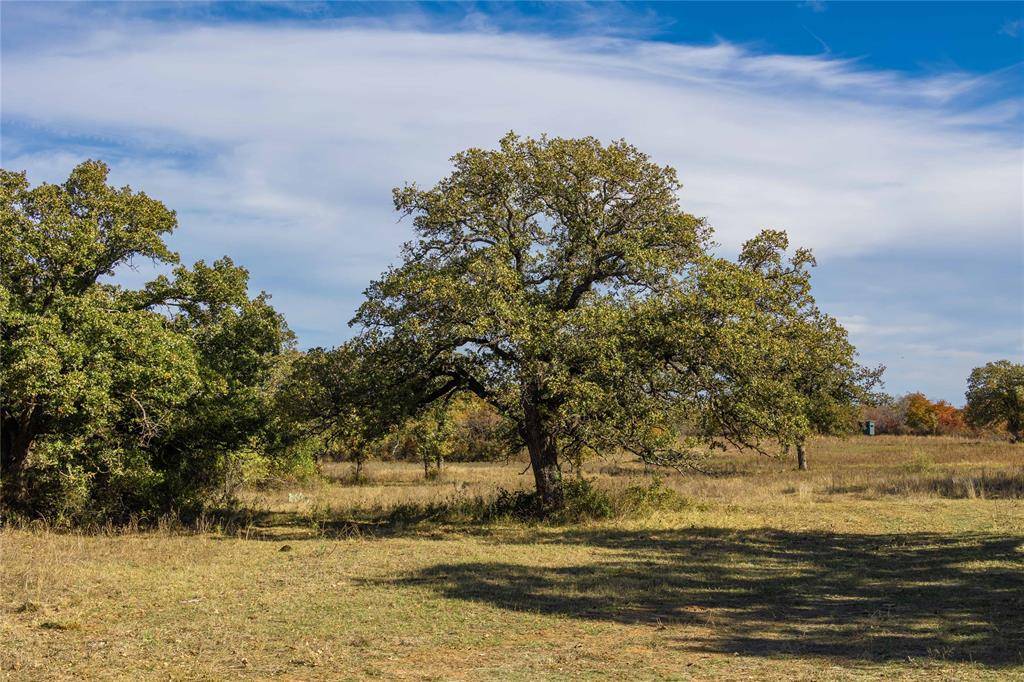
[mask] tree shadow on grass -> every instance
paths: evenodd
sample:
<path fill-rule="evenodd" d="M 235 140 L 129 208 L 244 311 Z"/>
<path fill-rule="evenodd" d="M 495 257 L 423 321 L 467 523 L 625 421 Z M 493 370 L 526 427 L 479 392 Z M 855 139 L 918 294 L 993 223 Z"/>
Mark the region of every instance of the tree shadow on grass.
<path fill-rule="evenodd" d="M 424 505 L 418 504 L 398 505 L 387 510 L 361 510 L 340 512 L 313 509 L 305 512 L 240 509 L 215 511 L 207 517 L 211 524 L 221 531 L 221 539 L 238 538 L 276 542 L 315 539 L 346 539 L 355 538 L 378 539 L 414 535 L 418 538 L 430 537 L 444 538 L 451 529 L 470 534 L 489 534 L 488 526 L 471 518 L 452 518 L 450 506 L 442 503 Z"/>
<path fill-rule="evenodd" d="M 871 535 L 765 530 L 737 531 L 705 528 L 651 533 L 575 530 L 538 536 L 535 540 L 604 547 L 595 563 L 551 568 L 515 563 L 488 562 L 439 564 L 403 578 L 398 583 L 430 588 L 447 597 L 486 603 L 509 609 L 623 623 L 653 623 L 668 627 L 683 626 L 673 644 L 687 650 L 769 656 L 794 655 L 878 662 L 913 659 L 969 661 L 997 667 L 1024 664 L 1024 550 L 1019 539 L 985 535 L 958 536 L 934 534 Z"/>

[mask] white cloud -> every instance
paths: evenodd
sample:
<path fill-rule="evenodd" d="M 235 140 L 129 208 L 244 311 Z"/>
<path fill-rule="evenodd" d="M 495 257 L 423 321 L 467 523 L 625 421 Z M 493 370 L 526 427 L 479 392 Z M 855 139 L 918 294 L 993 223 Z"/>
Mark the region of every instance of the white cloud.
<path fill-rule="evenodd" d="M 1001 35 L 1005 35 L 1014 38 L 1018 37 L 1020 35 L 1022 26 L 1024 26 L 1024 20 L 1016 19 L 1018 20 L 1007 20 L 1001 27 L 998 33 Z"/>
<path fill-rule="evenodd" d="M 230 253 L 253 270 L 255 284 L 277 291 L 294 326 L 341 336 L 350 309 L 325 324 L 320 307 L 299 304 L 300 290 L 349 302 L 397 254 L 397 245 L 410 234 L 391 209 L 389 189 L 408 180 L 430 185 L 446 172 L 448 156 L 468 146 L 492 146 L 505 131 L 627 139 L 680 172 L 686 210 L 709 217 L 725 247 L 733 248 L 765 225 L 789 230 L 795 244 L 811 246 L 822 256 L 908 249 L 1020 249 L 1022 218 L 1022 153 L 1020 135 L 1000 132 L 1020 116 L 1020 101 L 1009 97 L 983 108 L 964 108 L 980 89 L 997 87 L 993 80 L 952 73 L 923 79 L 869 69 L 846 59 L 756 54 L 729 43 L 700 47 L 604 38 L 559 39 L 476 32 L 450 34 L 337 25 L 314 29 L 238 26 L 156 28 L 149 23 L 115 21 L 74 45 L 7 51 L 3 64 L 4 117 L 54 134 L 80 136 L 82 150 L 110 150 L 116 180 L 142 187 L 180 211 L 183 225 L 174 242 L 188 259 Z M 8 130 L 4 166 L 29 169 L 34 180 L 58 180 L 77 159 L 72 154 L 19 148 Z"/>

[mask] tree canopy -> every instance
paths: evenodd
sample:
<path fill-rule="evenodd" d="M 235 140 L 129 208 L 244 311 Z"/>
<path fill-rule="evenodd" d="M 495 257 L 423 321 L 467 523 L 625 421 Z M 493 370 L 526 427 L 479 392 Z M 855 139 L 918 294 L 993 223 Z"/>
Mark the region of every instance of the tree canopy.
<path fill-rule="evenodd" d="M 965 414 L 968 422 L 973 426 L 982 427 L 1005 424 L 1014 442 L 1020 442 L 1024 437 L 1024 364 L 1013 363 L 1008 360 L 999 360 L 974 369 L 968 379 Z"/>

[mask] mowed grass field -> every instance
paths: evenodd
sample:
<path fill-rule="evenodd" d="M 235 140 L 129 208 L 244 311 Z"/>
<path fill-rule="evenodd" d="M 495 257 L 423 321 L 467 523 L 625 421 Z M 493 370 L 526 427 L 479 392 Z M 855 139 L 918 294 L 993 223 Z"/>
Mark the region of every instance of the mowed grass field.
<path fill-rule="evenodd" d="M 78 534 L 31 528 L 2 530 L 2 676 L 8 679 L 566 679 L 934 679 L 1024 679 L 1024 448 L 996 442 L 938 438 L 860 438 L 816 441 L 809 450 L 811 472 L 796 472 L 792 462 L 731 452 L 714 465 L 715 475 L 661 474 L 688 504 L 627 518 L 562 527 L 506 521 L 483 524 L 392 513 L 402 503 L 429 510 L 446 501 L 531 485 L 522 462 L 450 465 L 440 480 L 427 482 L 416 464 L 371 464 L 363 485 L 344 485 L 345 465 L 330 465 L 323 485 L 245 492 L 245 503 L 257 511 L 220 527 Z M 586 475 L 611 490 L 644 482 L 654 474 L 633 463 L 608 459 L 588 463 Z"/>

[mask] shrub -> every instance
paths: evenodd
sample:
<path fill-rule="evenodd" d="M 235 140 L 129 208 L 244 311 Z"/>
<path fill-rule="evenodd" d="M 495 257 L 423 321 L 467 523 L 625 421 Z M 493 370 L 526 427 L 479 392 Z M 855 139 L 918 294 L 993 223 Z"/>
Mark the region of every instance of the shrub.
<path fill-rule="evenodd" d="M 912 474 L 918 474 L 927 472 L 931 470 L 935 467 L 935 461 L 929 456 L 919 452 L 915 452 L 914 457 L 909 461 L 903 464 L 900 469 L 903 473 Z"/>
<path fill-rule="evenodd" d="M 690 506 L 691 502 L 675 490 L 664 485 L 659 477 L 652 482 L 646 485 L 639 484 L 630 486 L 614 498 L 616 516 L 642 516 L 661 511 L 680 511 Z"/>
<path fill-rule="evenodd" d="M 619 491 L 609 491 L 598 487 L 591 480 L 580 477 L 565 481 L 565 506 L 551 515 L 545 515 L 538 496 L 535 492 L 499 490 L 497 494 L 477 510 L 477 519 L 487 522 L 505 518 L 524 521 L 544 520 L 558 524 L 569 524 L 616 518 L 630 518 L 641 517 L 659 511 L 679 511 L 689 506 L 690 502 L 673 489 L 666 487 L 659 478 L 648 484 L 636 484 Z"/>

